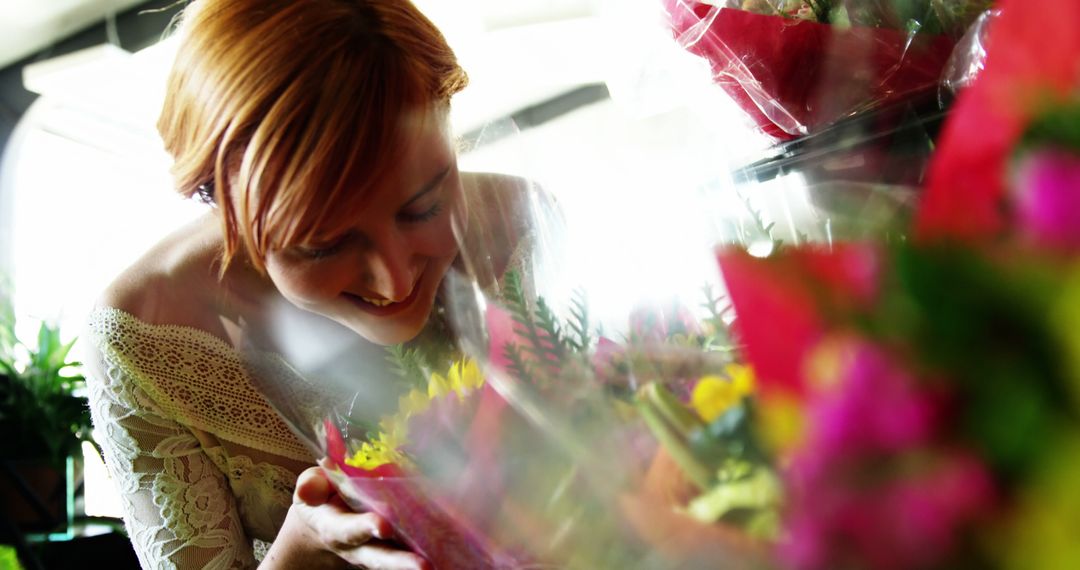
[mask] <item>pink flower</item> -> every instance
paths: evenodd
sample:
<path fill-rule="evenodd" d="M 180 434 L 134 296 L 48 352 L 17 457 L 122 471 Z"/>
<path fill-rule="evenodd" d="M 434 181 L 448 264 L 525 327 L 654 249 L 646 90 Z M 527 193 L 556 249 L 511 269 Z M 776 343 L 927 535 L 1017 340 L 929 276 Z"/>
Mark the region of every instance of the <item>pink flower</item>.
<path fill-rule="evenodd" d="M 842 344 L 839 373 L 830 385 L 810 395 L 808 401 L 809 431 L 803 445 L 793 454 L 786 473 L 788 501 L 785 516 L 787 537 L 780 547 L 780 557 L 794 568 L 807 569 L 847 567 L 886 569 L 948 567 L 962 533 L 992 506 L 994 497 L 992 481 L 988 471 L 973 455 L 947 442 L 943 400 L 878 347 L 855 339 Z"/>
<path fill-rule="evenodd" d="M 617 365 L 620 360 L 625 354 L 626 348 L 606 337 L 601 336 L 598 341 L 594 352 L 590 360 L 595 375 L 598 379 L 605 380 L 614 377 L 617 372 Z"/>
<path fill-rule="evenodd" d="M 889 453 L 901 451 L 929 439 L 938 423 L 939 401 L 926 392 L 908 372 L 895 364 L 880 349 L 858 341 L 850 341 L 837 350 L 842 352 L 840 378 L 833 379 L 835 386 L 827 393 L 817 395 L 813 398 L 808 419 L 815 435 L 813 444 L 818 451 L 830 456 L 866 451 Z"/>
<path fill-rule="evenodd" d="M 1041 149 L 1026 155 L 1019 164 L 1014 179 L 1014 192 L 1017 220 L 1020 230 L 1038 244 L 1065 251 L 1080 251 L 1080 155 L 1057 149 Z"/>
<path fill-rule="evenodd" d="M 485 322 L 489 338 L 488 357 L 492 366 L 499 370 L 509 370 L 510 362 L 505 353 L 506 345 L 517 341 L 517 334 L 515 330 L 515 324 L 510 313 L 496 305 L 492 304 L 487 307 L 485 314 Z"/>

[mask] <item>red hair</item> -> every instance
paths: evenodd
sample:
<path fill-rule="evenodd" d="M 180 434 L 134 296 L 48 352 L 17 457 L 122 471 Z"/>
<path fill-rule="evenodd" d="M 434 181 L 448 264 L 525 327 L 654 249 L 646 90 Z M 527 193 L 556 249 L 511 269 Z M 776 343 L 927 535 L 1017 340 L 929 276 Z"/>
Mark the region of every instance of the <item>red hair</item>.
<path fill-rule="evenodd" d="M 403 149 L 399 123 L 409 111 L 448 106 L 450 97 L 467 85 L 467 78 L 439 30 L 408 0 L 199 0 L 186 9 L 180 28 L 178 52 L 168 80 L 167 96 L 157 127 L 174 162 L 171 171 L 178 191 L 190 197 L 206 184 L 213 184 L 216 203 L 221 207 L 225 238 L 223 272 L 242 245 L 258 270 L 263 270 L 266 252 L 308 239 L 332 219 L 335 212 L 351 211 Z"/>

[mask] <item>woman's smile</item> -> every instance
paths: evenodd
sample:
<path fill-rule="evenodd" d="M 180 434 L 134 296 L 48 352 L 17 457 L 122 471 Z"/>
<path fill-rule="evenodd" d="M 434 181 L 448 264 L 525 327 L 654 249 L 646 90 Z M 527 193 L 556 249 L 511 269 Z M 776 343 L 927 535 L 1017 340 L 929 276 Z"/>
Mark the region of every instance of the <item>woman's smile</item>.
<path fill-rule="evenodd" d="M 341 294 L 356 306 L 365 311 L 376 316 L 388 316 L 396 314 L 405 310 L 412 306 L 413 302 L 418 298 L 421 287 L 421 281 L 423 274 L 413 286 L 410 293 L 401 301 L 394 301 L 387 299 L 377 299 L 346 292 Z"/>

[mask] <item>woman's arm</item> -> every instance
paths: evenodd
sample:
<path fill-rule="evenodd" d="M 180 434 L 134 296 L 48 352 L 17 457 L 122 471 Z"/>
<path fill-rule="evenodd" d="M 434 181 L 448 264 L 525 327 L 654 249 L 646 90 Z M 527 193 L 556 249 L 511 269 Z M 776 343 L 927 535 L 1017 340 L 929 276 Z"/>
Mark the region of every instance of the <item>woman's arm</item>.
<path fill-rule="evenodd" d="M 89 339 L 95 346 L 85 355 L 91 411 L 106 463 L 123 500 L 125 525 L 143 568 L 202 568 L 225 569 L 254 567 L 255 563 L 250 542 L 243 530 L 233 496 L 222 473 L 204 452 L 192 432 L 163 413 L 132 377 L 136 372 L 111 349 L 108 341 L 92 321 Z"/>

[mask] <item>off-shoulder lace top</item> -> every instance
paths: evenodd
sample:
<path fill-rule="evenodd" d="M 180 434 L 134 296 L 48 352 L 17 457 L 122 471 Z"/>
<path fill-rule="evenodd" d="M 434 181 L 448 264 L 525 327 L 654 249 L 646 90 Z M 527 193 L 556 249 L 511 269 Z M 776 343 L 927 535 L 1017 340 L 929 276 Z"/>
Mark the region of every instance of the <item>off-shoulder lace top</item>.
<path fill-rule="evenodd" d="M 218 337 L 195 328 L 148 324 L 121 310 L 106 307 L 95 309 L 88 319 L 91 412 L 108 467 L 124 501 L 126 526 L 143 568 L 243 568 L 256 566 L 255 552 L 274 539 L 289 507 L 298 472 L 315 461 L 306 447 L 298 440 L 252 384 L 242 365 L 240 353 Z"/>

